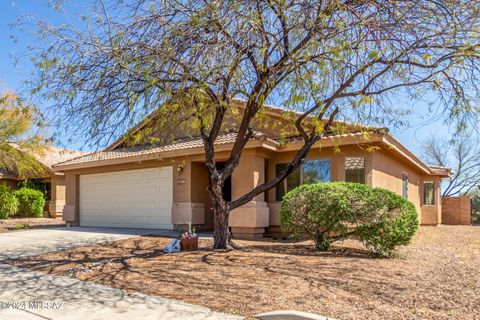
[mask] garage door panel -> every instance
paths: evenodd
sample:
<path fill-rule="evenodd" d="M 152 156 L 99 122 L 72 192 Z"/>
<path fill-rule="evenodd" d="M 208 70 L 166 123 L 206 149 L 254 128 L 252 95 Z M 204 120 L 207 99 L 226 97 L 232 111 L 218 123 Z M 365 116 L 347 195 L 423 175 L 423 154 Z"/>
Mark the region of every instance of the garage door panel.
<path fill-rule="evenodd" d="M 172 167 L 155 168 L 96 174 L 80 176 L 80 225 L 87 226 L 119 227 L 132 228 L 171 229 L 171 215 L 173 198 L 172 191 Z"/>

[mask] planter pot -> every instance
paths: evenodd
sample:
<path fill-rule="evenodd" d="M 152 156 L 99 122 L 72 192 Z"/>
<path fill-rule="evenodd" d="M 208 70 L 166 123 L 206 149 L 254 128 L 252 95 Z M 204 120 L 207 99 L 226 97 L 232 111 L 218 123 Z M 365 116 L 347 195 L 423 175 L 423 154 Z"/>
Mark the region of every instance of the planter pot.
<path fill-rule="evenodd" d="M 194 251 L 198 249 L 198 237 L 196 237 L 189 239 L 185 238 L 181 238 L 181 244 L 180 242 L 181 247 L 181 251 Z"/>

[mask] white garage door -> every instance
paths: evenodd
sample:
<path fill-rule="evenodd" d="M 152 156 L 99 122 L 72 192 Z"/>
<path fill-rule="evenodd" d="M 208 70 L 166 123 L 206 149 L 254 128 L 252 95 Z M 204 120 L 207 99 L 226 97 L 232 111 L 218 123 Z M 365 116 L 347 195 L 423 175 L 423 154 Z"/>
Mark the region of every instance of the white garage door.
<path fill-rule="evenodd" d="M 173 229 L 171 221 L 173 196 L 172 191 L 172 167 L 153 168 L 96 174 L 81 175 L 79 179 L 79 198 L 80 226 L 87 226 L 133 228 L 162 229 Z"/>

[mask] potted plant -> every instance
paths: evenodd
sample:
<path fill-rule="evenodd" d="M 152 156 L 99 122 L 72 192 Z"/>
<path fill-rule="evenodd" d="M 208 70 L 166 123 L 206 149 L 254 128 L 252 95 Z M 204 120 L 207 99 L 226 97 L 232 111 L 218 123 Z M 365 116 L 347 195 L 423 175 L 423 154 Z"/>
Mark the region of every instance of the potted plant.
<path fill-rule="evenodd" d="M 191 226 L 191 222 L 188 222 L 188 230 L 184 231 L 180 236 L 181 244 L 180 242 L 181 250 L 184 251 L 194 251 L 198 249 L 198 236 L 195 232 L 195 228 Z"/>

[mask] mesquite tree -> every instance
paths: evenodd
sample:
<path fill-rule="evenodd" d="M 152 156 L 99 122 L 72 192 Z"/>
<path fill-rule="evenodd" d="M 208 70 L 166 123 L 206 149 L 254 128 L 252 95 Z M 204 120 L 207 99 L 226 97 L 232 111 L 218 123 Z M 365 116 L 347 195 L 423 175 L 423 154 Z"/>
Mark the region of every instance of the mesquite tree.
<path fill-rule="evenodd" d="M 472 134 L 467 135 L 463 134 L 458 134 L 448 139 L 440 138 L 433 136 L 424 142 L 423 147 L 425 159 L 431 164 L 451 168 L 453 173 L 445 182 L 443 189 L 442 196 L 466 195 L 480 188 L 480 140 L 478 135 Z"/>
<path fill-rule="evenodd" d="M 476 98 L 479 50 L 479 1 L 461 0 L 457 1 L 299 0 L 165 0 L 161 1 L 132 0 L 128 1 L 97 1 L 93 8 L 93 13 L 70 25 L 57 26 L 42 22 L 40 35 L 42 47 L 36 51 L 38 73 L 32 89 L 52 101 L 56 111 L 68 126 L 87 133 L 100 144 L 121 132 L 145 115 L 180 94 L 189 98 L 188 107 L 164 107 L 163 120 L 166 124 L 178 113 L 183 113 L 181 119 L 188 119 L 204 143 L 206 166 L 209 172 L 209 192 L 214 212 L 214 248 L 226 248 L 229 244 L 228 219 L 230 211 L 249 202 L 257 195 L 277 185 L 303 162 L 312 146 L 330 131 L 336 117 L 369 116 L 376 119 L 391 115 L 396 111 L 392 94 L 409 94 L 417 99 L 426 91 L 435 91 L 448 119 L 457 119 L 462 126 L 478 112 L 472 101 Z M 266 102 L 272 102 L 284 108 L 300 112 L 289 118 L 296 131 L 292 133 L 305 143 L 281 173 L 238 198 L 227 202 L 222 195 L 222 186 L 237 166 L 245 146 L 253 134 L 252 123 L 263 115 Z M 222 133 L 225 116 L 231 111 L 238 119 L 237 135 L 227 162 L 220 168 L 215 164 L 214 141 Z M 240 111 L 232 112 L 233 98 L 243 99 L 246 105 Z"/>

